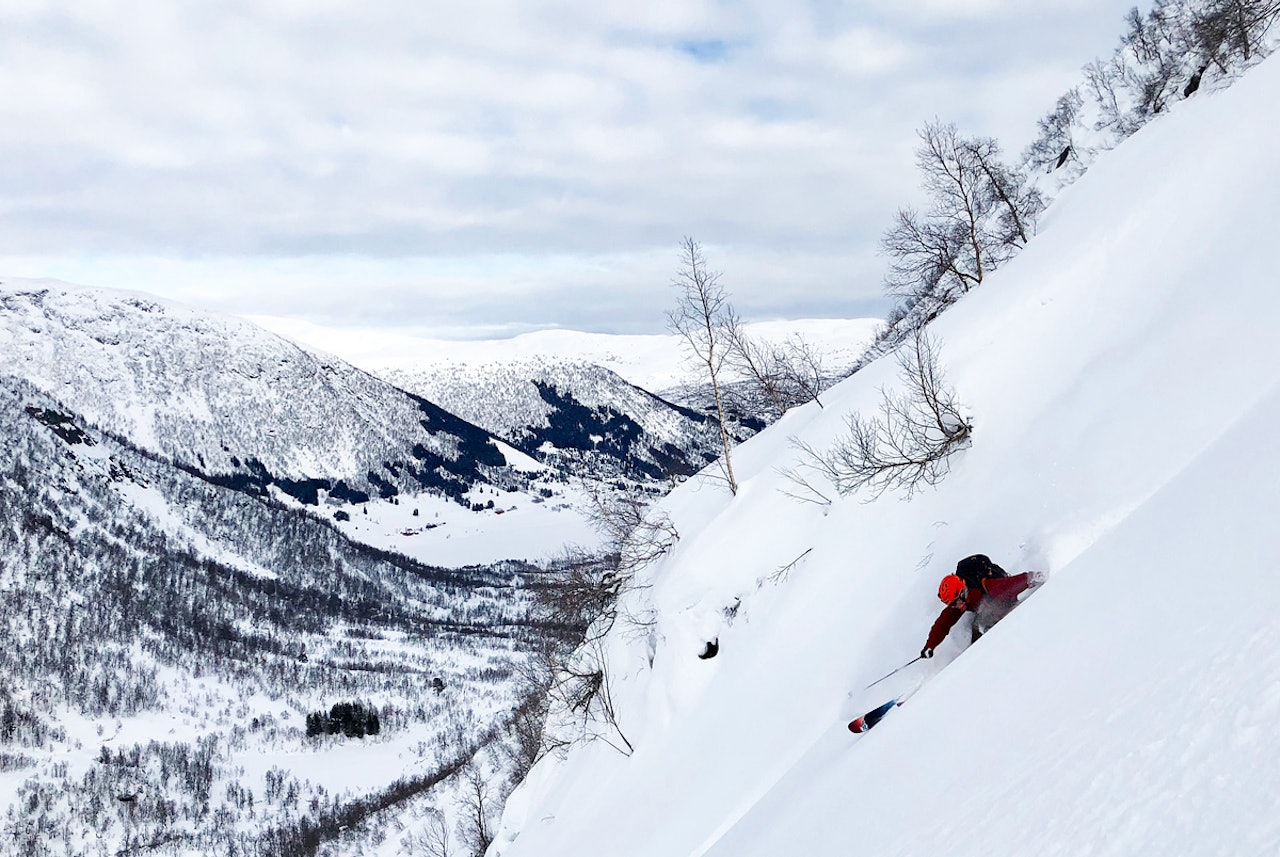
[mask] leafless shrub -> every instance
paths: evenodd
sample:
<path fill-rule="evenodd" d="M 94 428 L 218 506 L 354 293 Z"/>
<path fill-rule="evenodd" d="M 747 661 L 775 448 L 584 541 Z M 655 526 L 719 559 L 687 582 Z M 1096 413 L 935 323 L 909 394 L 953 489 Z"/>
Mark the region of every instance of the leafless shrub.
<path fill-rule="evenodd" d="M 640 493 L 609 491 L 593 485 L 587 487 L 589 505 L 587 511 L 588 518 L 593 527 L 603 536 L 607 553 L 617 556 L 617 573 L 629 578 L 635 571 L 669 552 L 679 539 L 679 533 L 668 515 L 663 511 L 654 509 L 650 499 Z"/>
<path fill-rule="evenodd" d="M 576 546 L 565 547 L 560 558 L 551 564 L 547 583 L 536 590 L 535 614 L 542 625 L 566 629 L 597 629 L 592 633 L 604 633 L 613 624 L 615 603 L 621 591 L 623 581 L 619 573 L 616 555 L 597 554 Z"/>
<path fill-rule="evenodd" d="M 1024 164 L 1040 172 L 1051 172 L 1071 164 L 1072 172 L 1077 174 L 1083 169 L 1081 156 L 1076 138 L 1077 129 L 1082 129 L 1080 115 L 1085 102 L 1077 86 L 1060 96 L 1053 109 L 1037 122 L 1038 134 L 1021 158 Z"/>
<path fill-rule="evenodd" d="M 810 478 L 804 471 L 796 468 L 784 468 L 778 472 L 793 485 L 790 489 L 784 488 L 780 489 L 782 494 L 800 502 L 812 503 L 822 506 L 830 506 L 834 500 L 828 494 L 813 484 L 814 480 Z M 801 451 L 806 462 L 817 455 L 814 450 L 806 444 L 800 442 L 793 438 L 791 444 Z M 811 465 L 806 465 L 807 469 L 812 469 Z"/>
<path fill-rule="evenodd" d="M 422 826 L 401 840 L 402 850 L 425 857 L 452 857 L 453 853 L 452 840 L 446 818 L 440 810 L 429 806 L 425 811 L 426 819 Z"/>
<path fill-rule="evenodd" d="M 1275 0 L 1207 0 L 1194 15 L 1191 26 L 1193 38 L 1204 62 L 1213 62 L 1224 72 L 1229 71 L 1233 63 L 1247 64 L 1267 53 L 1266 35 L 1280 15 L 1280 3 Z"/>
<path fill-rule="evenodd" d="M 589 518 L 605 539 L 605 552 L 596 553 L 577 547 L 568 547 L 545 584 L 538 589 L 536 613 L 542 625 L 578 631 L 573 645 L 549 638 L 521 669 L 526 701 L 514 713 L 511 728 L 515 731 L 517 762 L 528 767 L 547 752 L 563 749 L 582 740 L 603 740 L 628 755 L 633 749 L 618 724 L 603 641 L 617 623 L 622 594 L 635 586 L 635 570 L 669 552 L 680 536 L 667 514 L 653 509 L 642 495 L 590 489 Z M 575 723 L 568 732 L 547 729 L 546 724 L 553 708 Z M 644 621 L 629 613 L 624 618 L 630 625 L 643 626 Z"/>
<path fill-rule="evenodd" d="M 1125 90 L 1127 71 L 1123 58 L 1118 54 L 1106 60 L 1096 60 L 1085 66 L 1083 70 L 1088 91 L 1098 111 L 1098 118 L 1095 124 L 1095 130 L 1109 130 L 1118 140 L 1128 137 L 1141 127 L 1141 121 L 1129 112 L 1121 97 Z"/>
<path fill-rule="evenodd" d="M 869 419 L 854 414 L 848 418 L 849 434 L 824 453 L 797 441 L 796 445 L 802 453 L 802 465 L 822 476 L 844 495 L 866 488 L 875 497 L 890 489 L 904 489 L 909 496 L 922 485 L 933 485 L 950 471 L 949 456 L 968 445 L 973 427 L 941 375 L 936 344 L 921 331 L 899 354 L 902 391 L 883 390 L 878 415 Z"/>
<path fill-rule="evenodd" d="M 823 407 L 819 398 L 826 381 L 823 357 L 820 352 L 797 333 L 780 344 L 762 344 L 749 337 L 739 319 L 731 314 L 727 328 L 730 343 L 729 364 L 738 373 L 751 381 L 771 410 L 767 420 L 774 421 L 792 407 L 811 401 Z"/>
<path fill-rule="evenodd" d="M 789 577 L 790 573 L 808 554 L 812 552 L 813 548 L 809 547 L 795 558 L 769 575 L 769 580 L 774 583 L 780 583 L 784 581 Z"/>
<path fill-rule="evenodd" d="M 594 637 L 566 656 L 561 653 L 547 653 L 536 666 L 543 689 L 541 699 L 546 709 L 539 714 L 544 724 L 540 727 L 534 758 L 540 758 L 548 753 L 560 753 L 577 744 L 600 740 L 624 755 L 630 755 L 634 749 L 620 727 L 610 670 L 602 638 Z"/>
<path fill-rule="evenodd" d="M 624 755 L 631 755 L 635 750 L 621 728 L 614 698 L 610 667 L 601 640 L 594 640 L 578 651 L 577 657 L 561 670 L 555 688 L 567 710 L 579 718 L 583 737 L 588 740 L 600 740 Z M 606 726 L 603 732 L 596 726 Z M 615 736 L 622 746 L 614 742 Z"/>

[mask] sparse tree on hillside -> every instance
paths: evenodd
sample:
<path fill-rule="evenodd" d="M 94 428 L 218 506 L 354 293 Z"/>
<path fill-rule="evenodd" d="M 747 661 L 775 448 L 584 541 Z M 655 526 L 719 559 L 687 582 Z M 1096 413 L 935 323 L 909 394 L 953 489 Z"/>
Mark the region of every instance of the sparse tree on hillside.
<path fill-rule="evenodd" d="M 908 496 L 922 485 L 933 485 L 950 471 L 949 456 L 968 445 L 973 425 L 942 376 L 936 343 L 920 331 L 899 353 L 902 389 L 898 391 L 883 390 L 878 416 L 865 418 L 855 413 L 848 418 L 849 434 L 824 453 L 798 442 L 804 465 L 827 479 L 843 495 L 865 488 L 875 497 L 890 489 L 904 489 Z M 803 477 L 793 476 L 794 482 L 816 494 Z"/>
<path fill-rule="evenodd" d="M 1267 53 L 1267 34 L 1280 15 L 1280 3 L 1275 0 L 1157 0 L 1145 15 L 1134 7 L 1125 18 L 1126 29 L 1118 49 L 1109 60 L 1092 62 L 1084 71 L 1100 115 L 1097 128 L 1112 131 L 1119 140 L 1128 136 L 1180 97 L 1188 97 L 1199 88 L 1202 76 L 1213 66 L 1223 74 L 1233 74 Z"/>
<path fill-rule="evenodd" d="M 1125 18 L 1128 29 L 1122 40 L 1122 50 L 1128 50 L 1135 61 L 1127 70 L 1127 81 L 1135 99 L 1135 111 L 1141 121 L 1166 109 L 1190 76 L 1189 66 L 1195 61 L 1185 0 L 1157 0 L 1154 6 L 1144 17 L 1135 6 Z"/>
<path fill-rule="evenodd" d="M 621 728 L 618 709 L 614 698 L 613 676 L 604 643 L 599 637 L 595 637 L 575 653 L 574 657 L 561 667 L 552 690 L 553 697 L 558 699 L 569 713 L 579 718 L 582 736 L 586 740 L 600 740 L 624 755 L 630 756 L 634 751 L 634 747 Z M 605 731 L 599 730 L 601 726 L 607 727 Z"/>
<path fill-rule="evenodd" d="M 632 492 L 607 491 L 598 486 L 586 486 L 589 503 L 587 510 L 588 518 L 593 527 L 603 537 L 608 555 L 616 557 L 616 571 L 627 580 L 636 570 L 668 553 L 679 539 L 679 533 L 669 515 L 653 506 L 645 496 Z"/>
<path fill-rule="evenodd" d="M 1099 59 L 1086 65 L 1083 70 L 1088 92 L 1097 109 L 1098 117 L 1094 124 L 1095 130 L 1110 132 L 1117 139 L 1123 139 L 1136 131 L 1143 124 L 1125 108 L 1121 100 L 1126 74 L 1126 65 L 1118 52 L 1107 60 Z"/>
<path fill-rule="evenodd" d="M 790 408 L 812 400 L 822 407 L 819 397 L 825 380 L 823 358 L 819 351 L 800 335 L 796 334 L 780 344 L 761 344 L 747 334 L 743 324 L 735 316 L 730 318 L 728 328 L 730 347 L 729 364 L 741 375 L 749 379 L 769 406 L 771 419 L 777 419 Z"/>
<path fill-rule="evenodd" d="M 429 806 L 425 812 L 426 817 L 420 829 L 406 836 L 402 841 L 402 847 L 414 854 L 419 854 L 425 857 L 453 857 L 452 842 L 446 818 L 440 810 Z"/>
<path fill-rule="evenodd" d="M 1051 111 L 1038 121 L 1038 135 L 1024 155 L 1023 162 L 1043 173 L 1062 168 L 1072 162 L 1078 164 L 1080 159 L 1075 134 L 1084 101 L 1078 88 L 1072 88 L 1060 97 Z"/>
<path fill-rule="evenodd" d="M 459 823 L 458 833 L 472 857 L 483 857 L 493 840 L 492 817 L 496 802 L 482 773 L 474 763 L 466 769 L 462 799 L 463 816 Z"/>
<path fill-rule="evenodd" d="M 1192 23 L 1193 36 L 1205 63 L 1214 63 L 1225 73 L 1234 62 L 1248 63 L 1266 53 L 1265 36 L 1280 16 L 1280 0 L 1206 0 L 1195 14 Z"/>
<path fill-rule="evenodd" d="M 679 292 L 676 308 L 668 313 L 669 328 L 683 339 L 693 363 L 697 365 L 710 384 L 723 451 L 720 463 L 722 473 L 732 493 L 736 495 L 738 487 L 732 466 L 731 449 L 733 442 L 728 429 L 728 420 L 721 388 L 723 373 L 730 350 L 729 328 L 732 322 L 732 309 L 728 303 L 726 292 L 719 282 L 721 273 L 708 269 L 700 244 L 689 236 L 682 240 L 680 268 L 672 282 Z"/>
<path fill-rule="evenodd" d="M 1027 188 L 1024 176 L 1001 163 L 998 144 L 990 138 L 962 138 L 954 124 L 928 123 L 919 133 L 921 144 L 916 158 L 931 205 L 924 215 L 908 208 L 899 211 L 894 224 L 885 234 L 881 245 L 891 259 L 886 285 L 888 292 L 912 304 L 922 301 L 937 305 L 939 310 L 980 284 L 986 275 L 1027 243 L 1044 202 L 1036 192 Z"/>

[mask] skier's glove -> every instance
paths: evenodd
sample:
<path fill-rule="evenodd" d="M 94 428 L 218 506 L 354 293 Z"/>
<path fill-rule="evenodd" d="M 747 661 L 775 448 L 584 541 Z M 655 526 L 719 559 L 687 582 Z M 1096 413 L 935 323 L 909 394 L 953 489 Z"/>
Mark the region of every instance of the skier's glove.
<path fill-rule="evenodd" d="M 921 658 L 926 659 L 932 658 L 934 654 L 933 648 L 927 646 L 921 650 L 920 655 Z"/>

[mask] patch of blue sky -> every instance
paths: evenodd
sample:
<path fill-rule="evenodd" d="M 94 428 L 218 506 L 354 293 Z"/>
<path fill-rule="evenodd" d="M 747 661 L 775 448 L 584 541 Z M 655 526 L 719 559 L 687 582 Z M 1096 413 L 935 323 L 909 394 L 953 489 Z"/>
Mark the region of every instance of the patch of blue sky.
<path fill-rule="evenodd" d="M 732 44 L 721 39 L 698 39 L 679 41 L 676 46 L 678 50 L 698 62 L 706 64 L 713 64 L 727 61 L 732 51 Z"/>
<path fill-rule="evenodd" d="M 784 122 L 801 120 L 814 117 L 816 112 L 811 105 L 797 101 L 766 97 L 756 97 L 748 100 L 744 106 L 753 118 L 763 122 Z"/>

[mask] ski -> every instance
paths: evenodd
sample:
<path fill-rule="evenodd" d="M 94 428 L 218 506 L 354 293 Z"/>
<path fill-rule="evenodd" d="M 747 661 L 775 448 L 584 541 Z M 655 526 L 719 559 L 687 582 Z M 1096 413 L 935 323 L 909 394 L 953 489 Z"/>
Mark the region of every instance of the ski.
<path fill-rule="evenodd" d="M 850 731 L 856 733 L 863 733 L 873 728 L 891 710 L 902 703 L 903 698 L 895 698 L 851 721 L 847 726 Z"/>

